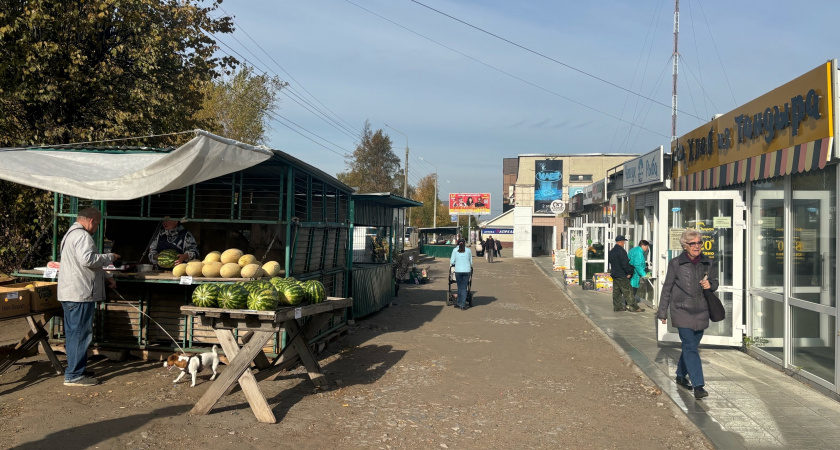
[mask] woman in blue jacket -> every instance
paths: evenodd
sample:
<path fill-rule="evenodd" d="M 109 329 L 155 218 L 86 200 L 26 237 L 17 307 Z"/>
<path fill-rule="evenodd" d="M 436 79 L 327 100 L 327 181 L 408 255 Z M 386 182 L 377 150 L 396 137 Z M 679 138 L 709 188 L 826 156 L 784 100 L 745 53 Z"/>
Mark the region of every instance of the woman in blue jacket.
<path fill-rule="evenodd" d="M 646 275 L 646 261 L 645 254 L 649 251 L 650 243 L 645 240 L 640 240 L 638 245 L 630 250 L 628 254 L 630 264 L 634 270 L 631 280 L 632 296 L 637 297 L 638 288 L 640 287 L 640 279 Z"/>
<path fill-rule="evenodd" d="M 450 260 L 450 264 L 455 267 L 455 275 L 458 291 L 457 301 L 454 307 L 458 307 L 462 310 L 466 310 L 467 287 L 472 269 L 472 252 L 466 249 L 464 239 L 459 239 L 458 246 L 454 248 Z"/>

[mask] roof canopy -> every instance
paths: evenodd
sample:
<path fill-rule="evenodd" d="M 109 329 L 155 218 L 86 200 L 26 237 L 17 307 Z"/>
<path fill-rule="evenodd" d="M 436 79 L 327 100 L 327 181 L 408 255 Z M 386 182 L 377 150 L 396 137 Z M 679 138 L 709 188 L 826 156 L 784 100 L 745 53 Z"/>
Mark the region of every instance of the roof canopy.
<path fill-rule="evenodd" d="M 389 193 L 367 193 L 365 194 L 352 194 L 352 200 L 366 200 L 394 207 L 418 207 L 423 205 L 424 203 Z"/>
<path fill-rule="evenodd" d="M 58 147 L 49 147 L 10 149 L 3 150 L 0 160 L 0 179 L 81 198 L 100 200 L 127 200 L 167 191 L 178 189 L 253 166 L 269 159 L 273 154 L 272 150 L 262 147 L 255 147 L 198 130 L 197 136 L 182 146 L 171 151 L 133 151 L 105 152 L 93 149 L 62 149 Z"/>

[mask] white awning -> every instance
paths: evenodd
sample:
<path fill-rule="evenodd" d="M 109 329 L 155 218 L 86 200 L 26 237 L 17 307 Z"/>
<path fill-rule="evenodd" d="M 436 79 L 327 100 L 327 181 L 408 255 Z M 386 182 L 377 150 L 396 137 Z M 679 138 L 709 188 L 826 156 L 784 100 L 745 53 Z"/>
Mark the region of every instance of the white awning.
<path fill-rule="evenodd" d="M 274 152 L 266 147 L 255 147 L 198 130 L 196 137 L 184 145 L 168 153 L 104 153 L 100 151 L 91 151 L 44 149 L 12 149 L 0 152 L 0 179 L 81 198 L 97 200 L 126 200 L 177 189 L 248 168 L 269 159 Z"/>

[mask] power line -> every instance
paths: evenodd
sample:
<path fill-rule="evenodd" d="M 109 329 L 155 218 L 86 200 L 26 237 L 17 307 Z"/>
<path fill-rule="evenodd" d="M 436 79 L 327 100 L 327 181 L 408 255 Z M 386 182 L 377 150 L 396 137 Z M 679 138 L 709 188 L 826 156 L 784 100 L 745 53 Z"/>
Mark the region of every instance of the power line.
<path fill-rule="evenodd" d="M 264 49 L 247 33 L 243 27 L 238 28 L 264 53 L 272 60 L 279 69 L 283 72 L 318 103 L 335 116 L 339 120 L 340 120 L 352 130 L 357 133 L 360 132 L 351 125 L 319 100 L 288 72 Z M 231 18 L 235 25 L 240 26 L 235 21 L 232 16 L 225 11 L 224 8 L 220 7 L 221 10 Z"/>
<path fill-rule="evenodd" d="M 448 14 L 424 4 L 416 0 L 409 0 L 415 3 L 451 19 L 517 47 L 531 53 L 597 80 L 614 87 L 645 99 L 651 102 L 670 108 L 671 106 L 616 84 L 595 75 L 582 70 L 524 46 L 493 33 L 471 24 L 465 21 Z M 684 114 L 690 115 L 692 114 L 681 111 Z M 351 3 L 349 0 L 344 0 Z"/>
<path fill-rule="evenodd" d="M 702 2 L 698 2 L 699 6 L 708 30 L 710 35 L 711 40 L 716 53 L 724 75 L 726 82 L 731 94 L 734 104 L 737 109 L 738 103 L 736 100 L 723 63 L 719 52 L 714 39 L 714 35 L 711 31 L 710 27 L 703 8 L 702 7 Z"/>
<path fill-rule="evenodd" d="M 570 102 L 621 122 L 632 124 L 632 123 L 624 120 L 619 117 L 600 110 L 596 108 L 570 98 L 517 76 L 475 58 L 410 29 L 385 17 L 380 15 L 349 0 L 344 0 L 347 2 L 398 27 L 440 46 L 491 69 L 548 93 L 556 96 Z M 662 137 L 670 138 L 670 136 L 636 125 L 639 128 Z M 685 113 L 690 116 L 694 116 L 687 113 Z"/>

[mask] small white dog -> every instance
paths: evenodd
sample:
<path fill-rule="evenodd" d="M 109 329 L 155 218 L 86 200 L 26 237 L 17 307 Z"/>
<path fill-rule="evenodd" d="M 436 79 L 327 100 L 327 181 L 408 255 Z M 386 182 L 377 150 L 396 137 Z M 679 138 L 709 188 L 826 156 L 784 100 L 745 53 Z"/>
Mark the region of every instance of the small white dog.
<path fill-rule="evenodd" d="M 192 377 L 191 387 L 195 387 L 197 374 L 206 368 L 211 366 L 213 374 L 209 381 L 215 380 L 220 359 L 216 351 L 218 345 L 214 345 L 211 351 L 195 355 L 177 354 L 171 354 L 163 364 L 163 367 L 170 371 L 174 367 L 181 370 L 181 374 L 175 379 L 173 383 L 177 383 L 183 378 L 186 373 L 190 373 Z"/>

